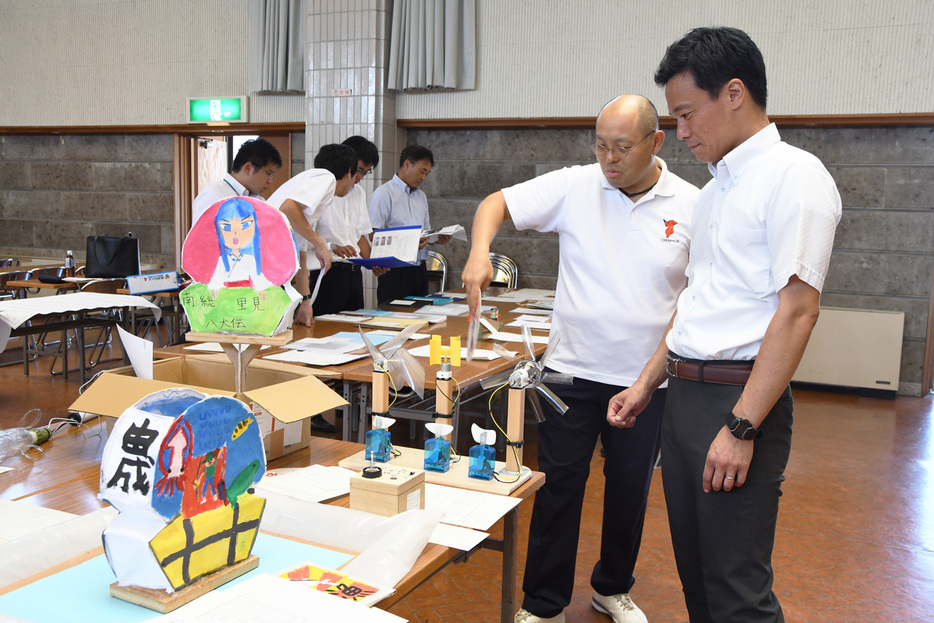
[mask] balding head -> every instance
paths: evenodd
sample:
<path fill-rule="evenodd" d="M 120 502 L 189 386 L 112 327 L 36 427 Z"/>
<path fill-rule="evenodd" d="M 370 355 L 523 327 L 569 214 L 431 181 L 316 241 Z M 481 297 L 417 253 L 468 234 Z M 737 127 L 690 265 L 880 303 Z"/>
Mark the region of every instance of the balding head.
<path fill-rule="evenodd" d="M 636 124 L 636 129 L 643 134 L 659 128 L 659 120 L 656 108 L 648 98 L 640 95 L 628 94 L 616 97 L 604 106 L 597 118 L 598 126 L 603 115 L 616 116 L 627 116 L 634 117 Z"/>

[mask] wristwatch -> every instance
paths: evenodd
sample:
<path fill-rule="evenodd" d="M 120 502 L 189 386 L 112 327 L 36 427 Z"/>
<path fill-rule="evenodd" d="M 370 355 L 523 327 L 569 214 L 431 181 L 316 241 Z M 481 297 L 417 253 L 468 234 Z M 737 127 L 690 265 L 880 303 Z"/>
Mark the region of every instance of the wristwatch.
<path fill-rule="evenodd" d="M 761 430 L 754 427 L 750 421 L 744 418 L 739 418 L 731 414 L 731 419 L 727 422 L 727 426 L 733 436 L 741 440 L 751 440 L 761 437 Z"/>
<path fill-rule="evenodd" d="M 312 294 L 302 295 L 302 302 L 310 300 L 312 298 Z"/>

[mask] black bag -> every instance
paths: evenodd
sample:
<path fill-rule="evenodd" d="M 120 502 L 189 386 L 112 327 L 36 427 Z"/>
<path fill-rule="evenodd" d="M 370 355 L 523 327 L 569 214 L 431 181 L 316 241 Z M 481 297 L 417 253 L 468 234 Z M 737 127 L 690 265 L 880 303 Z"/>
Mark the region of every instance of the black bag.
<path fill-rule="evenodd" d="M 140 274 L 139 249 L 139 240 L 133 237 L 131 232 L 123 237 L 99 236 L 87 236 L 85 277 L 110 278 L 117 278 Z"/>

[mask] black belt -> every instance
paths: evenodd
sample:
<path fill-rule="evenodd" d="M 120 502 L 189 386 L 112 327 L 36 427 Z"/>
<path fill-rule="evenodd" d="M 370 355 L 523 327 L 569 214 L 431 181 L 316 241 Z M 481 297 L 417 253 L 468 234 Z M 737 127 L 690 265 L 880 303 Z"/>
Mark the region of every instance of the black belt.
<path fill-rule="evenodd" d="M 722 361 L 688 360 L 669 352 L 666 359 L 666 371 L 670 376 L 684 380 L 720 384 L 743 386 L 747 382 L 755 361 Z"/>
<path fill-rule="evenodd" d="M 344 271 L 351 272 L 356 272 L 361 270 L 361 267 L 359 265 L 349 262 L 332 262 L 330 270 Z"/>

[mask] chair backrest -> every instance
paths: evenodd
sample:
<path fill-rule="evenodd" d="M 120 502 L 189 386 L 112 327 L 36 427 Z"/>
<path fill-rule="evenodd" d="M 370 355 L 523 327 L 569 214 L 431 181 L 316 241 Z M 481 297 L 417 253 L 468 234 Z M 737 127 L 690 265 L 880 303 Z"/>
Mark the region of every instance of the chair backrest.
<path fill-rule="evenodd" d="M 53 267 L 39 268 L 29 271 L 30 277 L 27 278 L 37 278 L 41 275 L 47 275 L 61 278 L 65 276 L 65 270 L 64 265 L 60 267 Z"/>
<path fill-rule="evenodd" d="M 490 260 L 494 270 L 494 274 L 490 286 L 497 286 L 506 287 L 513 289 L 517 288 L 519 272 L 516 263 L 510 258 L 504 255 L 490 252 Z"/>
<path fill-rule="evenodd" d="M 4 259 L 0 259 L 0 268 L 12 267 L 16 267 L 20 266 L 20 260 L 13 258 L 8 258 Z"/>
<path fill-rule="evenodd" d="M 428 273 L 429 279 L 438 279 L 440 283 L 439 291 L 445 291 L 447 278 L 448 267 L 448 263 L 445 257 L 441 254 L 430 249 L 427 253 L 426 268 Z"/>

